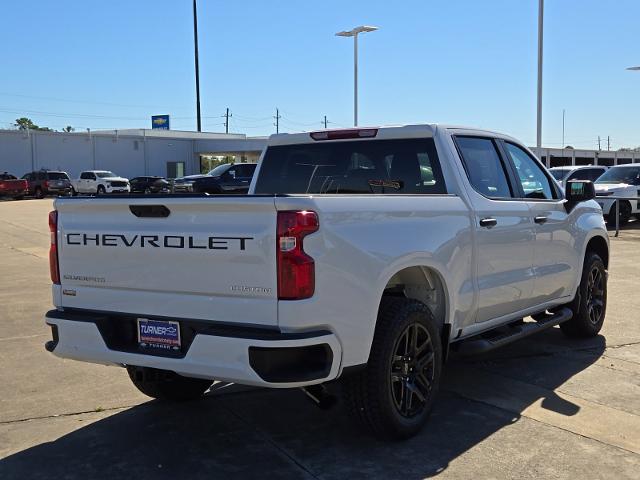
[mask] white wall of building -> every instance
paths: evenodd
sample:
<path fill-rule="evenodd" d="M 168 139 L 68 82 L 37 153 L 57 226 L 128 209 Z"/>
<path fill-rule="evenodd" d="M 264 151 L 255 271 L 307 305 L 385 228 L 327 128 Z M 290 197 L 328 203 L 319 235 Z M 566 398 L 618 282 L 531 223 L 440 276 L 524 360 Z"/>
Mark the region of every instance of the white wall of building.
<path fill-rule="evenodd" d="M 258 153 L 266 146 L 266 138 L 250 138 L 237 134 L 211 134 L 207 133 L 137 130 L 85 133 L 74 133 L 4 130 L 0 130 L 0 171 L 7 171 L 20 177 L 25 173 L 43 168 L 50 169 L 58 169 L 68 172 L 72 178 L 77 178 L 81 171 L 91 169 L 113 170 L 118 175 L 130 178 L 141 175 L 154 175 L 167 176 L 167 162 L 184 162 L 186 174 L 200 173 L 199 154 L 226 153 L 236 152 L 241 155 L 247 152 Z"/>

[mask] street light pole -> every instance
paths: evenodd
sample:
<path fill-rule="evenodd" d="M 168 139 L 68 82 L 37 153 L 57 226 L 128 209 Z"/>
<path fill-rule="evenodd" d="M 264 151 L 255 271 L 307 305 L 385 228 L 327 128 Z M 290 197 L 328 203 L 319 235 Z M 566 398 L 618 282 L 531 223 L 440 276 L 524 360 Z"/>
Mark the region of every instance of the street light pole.
<path fill-rule="evenodd" d="M 354 38 L 354 126 L 358 126 L 358 34 L 356 33 L 353 38 Z"/>
<path fill-rule="evenodd" d="M 358 34 L 378 30 L 378 27 L 370 26 L 360 26 L 348 31 L 342 31 L 335 34 L 336 36 L 349 37 L 354 37 L 354 126 L 358 126 Z"/>
<path fill-rule="evenodd" d="M 544 6 L 544 0 L 539 0 L 538 25 L 538 65 L 537 88 L 537 140 L 536 144 L 539 154 L 541 148 L 542 138 L 542 83 L 543 61 L 543 28 Z"/>
<path fill-rule="evenodd" d="M 194 32 L 194 46 L 195 68 L 196 99 L 197 123 L 197 131 L 201 133 L 201 120 L 200 97 L 199 74 L 199 65 L 198 42 L 197 17 L 197 9 L 196 0 L 193 0 L 193 10 Z"/>

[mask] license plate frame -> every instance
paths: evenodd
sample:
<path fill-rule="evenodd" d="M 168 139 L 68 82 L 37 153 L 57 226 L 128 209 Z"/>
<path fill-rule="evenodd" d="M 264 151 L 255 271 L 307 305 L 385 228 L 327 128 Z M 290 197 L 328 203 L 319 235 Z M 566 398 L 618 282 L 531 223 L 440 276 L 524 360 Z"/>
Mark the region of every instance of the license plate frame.
<path fill-rule="evenodd" d="M 144 349 L 150 349 L 169 352 L 179 352 L 182 347 L 182 341 L 179 321 L 167 320 L 159 320 L 140 317 L 136 319 L 138 346 Z"/>

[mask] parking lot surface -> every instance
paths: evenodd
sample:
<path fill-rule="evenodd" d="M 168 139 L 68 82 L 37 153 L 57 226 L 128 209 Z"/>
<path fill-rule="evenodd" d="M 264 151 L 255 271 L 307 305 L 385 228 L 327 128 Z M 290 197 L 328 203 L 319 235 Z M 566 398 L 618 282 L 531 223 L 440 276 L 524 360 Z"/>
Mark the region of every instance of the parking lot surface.
<path fill-rule="evenodd" d="M 640 276 L 640 231 L 632 224 L 611 240 L 608 310 L 604 328 L 597 338 L 580 341 L 568 340 L 555 328 L 483 357 L 468 359 L 454 358 L 445 368 L 443 389 L 427 427 L 419 436 L 402 443 L 384 443 L 365 436 L 353 427 L 341 405 L 327 412 L 315 408 L 299 390 L 267 390 L 217 384 L 203 401 L 176 405 L 161 404 L 142 395 L 130 384 L 125 370 L 58 359 L 45 351 L 42 344 L 51 337 L 42 316 L 50 307 L 47 212 L 52 209 L 52 199 L 0 202 L 0 462 L 0 479 L 77 478 L 107 479 L 124 478 L 400 478 L 408 480 L 429 477 L 460 479 L 476 478 L 640 479 L 640 296 L 637 289 Z"/>

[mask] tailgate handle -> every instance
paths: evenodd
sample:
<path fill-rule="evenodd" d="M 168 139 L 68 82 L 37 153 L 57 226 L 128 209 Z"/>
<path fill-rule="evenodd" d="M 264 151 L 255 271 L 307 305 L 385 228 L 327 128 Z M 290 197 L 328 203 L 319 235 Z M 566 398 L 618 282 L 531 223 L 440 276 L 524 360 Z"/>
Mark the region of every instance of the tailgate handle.
<path fill-rule="evenodd" d="M 133 214 L 137 217 L 144 218 L 165 218 L 169 216 L 171 212 L 166 206 L 162 205 L 130 205 L 129 208 L 132 214 Z"/>

